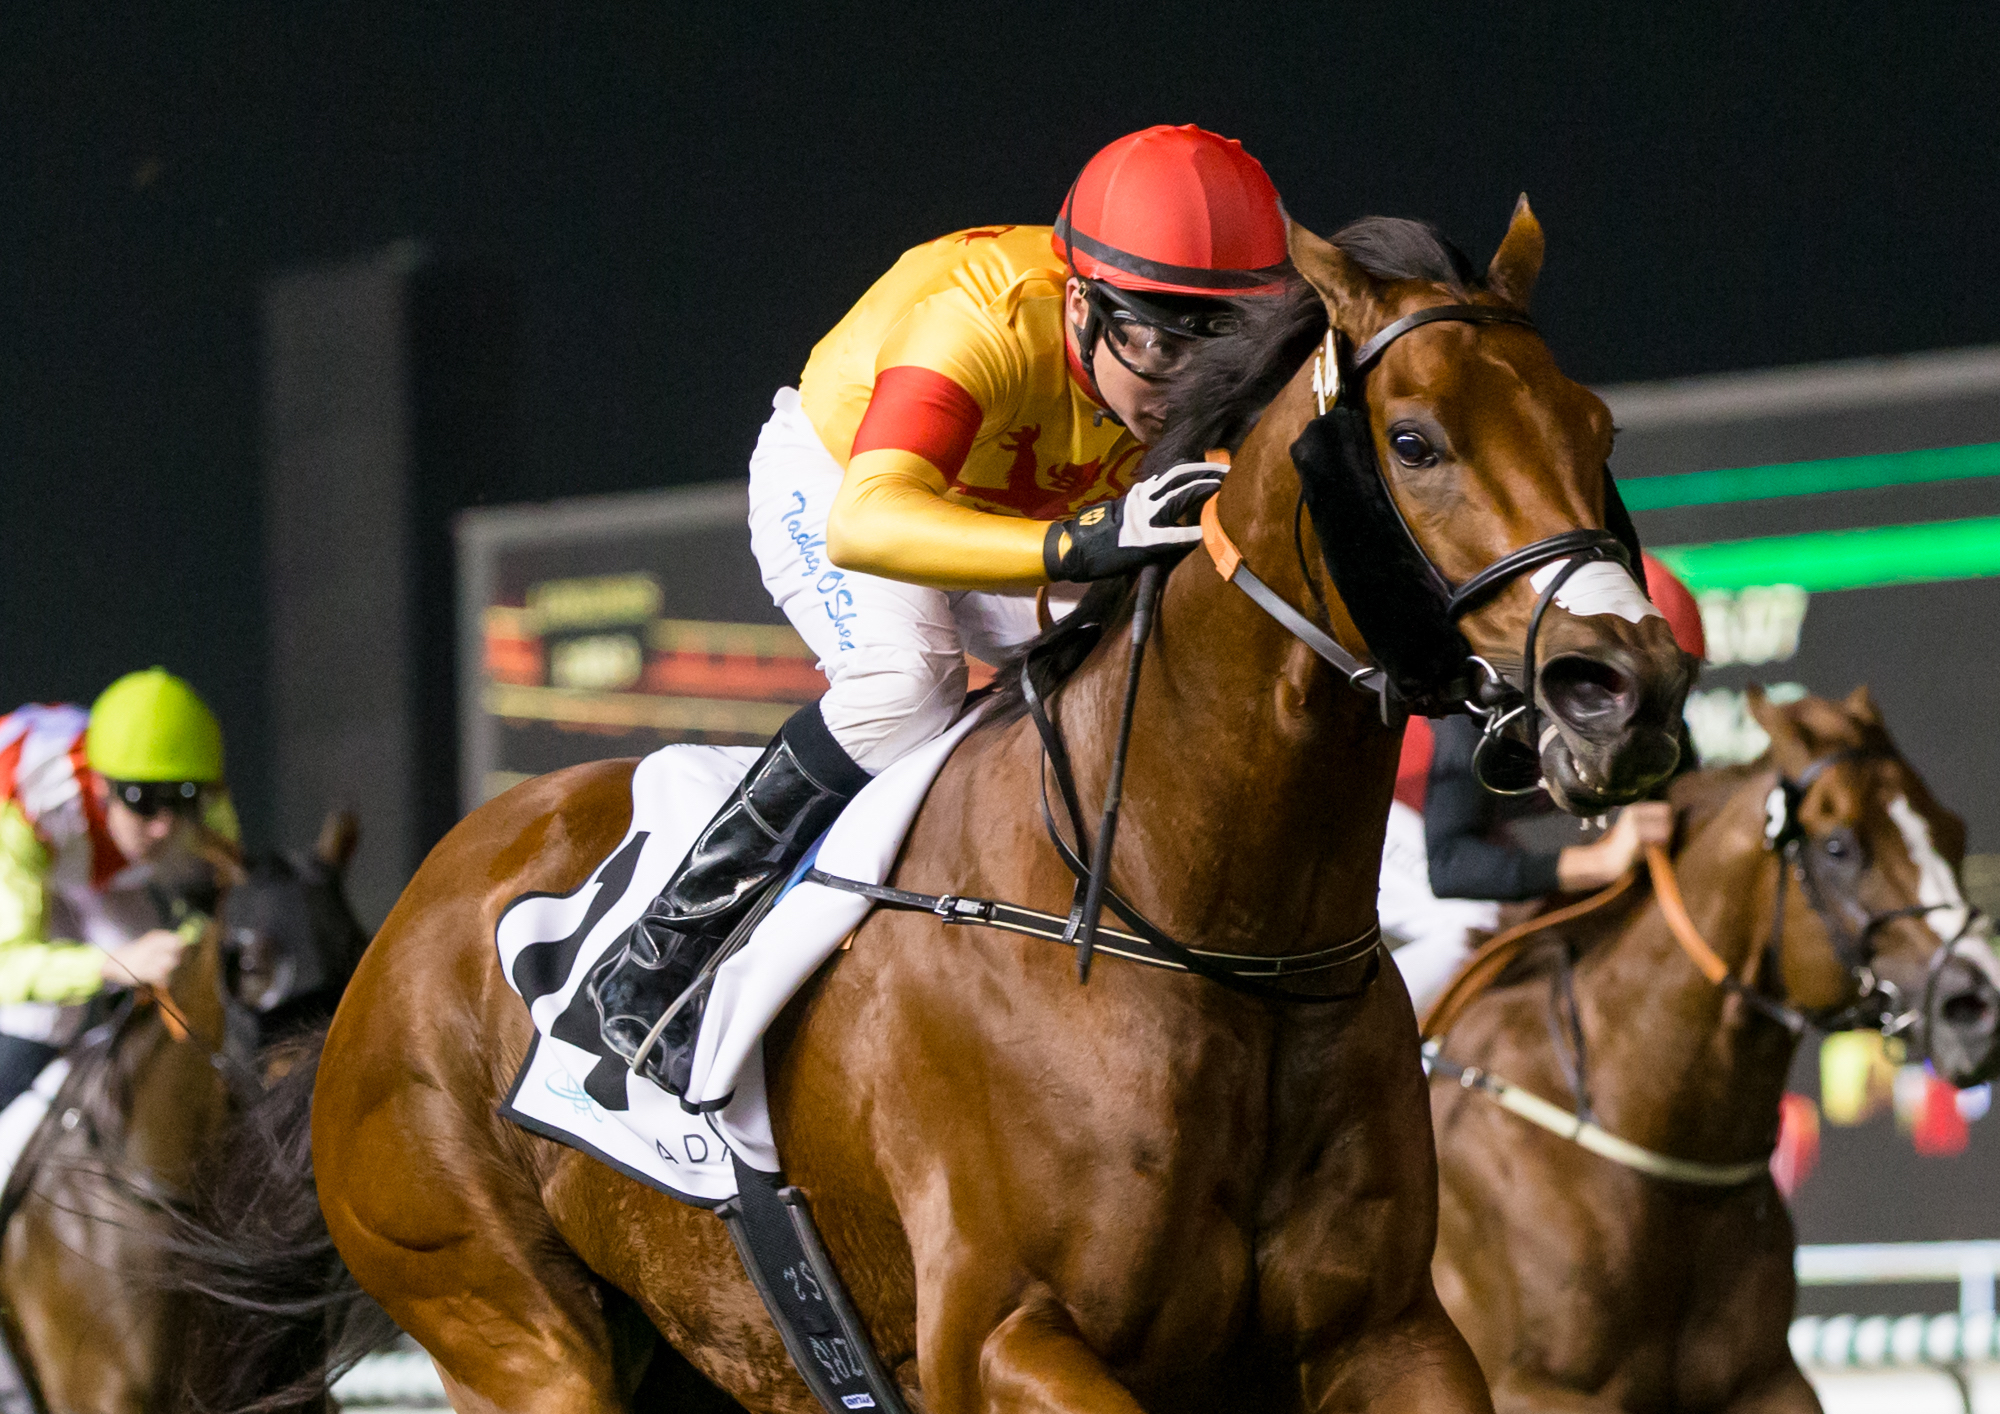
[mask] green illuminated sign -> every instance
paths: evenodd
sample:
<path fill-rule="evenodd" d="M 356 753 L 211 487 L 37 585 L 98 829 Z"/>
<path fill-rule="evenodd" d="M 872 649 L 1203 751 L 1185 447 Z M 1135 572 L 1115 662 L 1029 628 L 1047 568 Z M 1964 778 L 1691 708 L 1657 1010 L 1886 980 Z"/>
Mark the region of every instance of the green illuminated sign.
<path fill-rule="evenodd" d="M 1649 548 L 1694 591 L 1788 584 L 1819 592 L 2000 576 L 2000 515 L 1927 523 L 1868 527 L 1699 544 Z"/>
<path fill-rule="evenodd" d="M 1629 509 L 1644 511 L 2000 476 L 2000 443 L 1939 449 L 1635 478 L 1618 484 Z"/>

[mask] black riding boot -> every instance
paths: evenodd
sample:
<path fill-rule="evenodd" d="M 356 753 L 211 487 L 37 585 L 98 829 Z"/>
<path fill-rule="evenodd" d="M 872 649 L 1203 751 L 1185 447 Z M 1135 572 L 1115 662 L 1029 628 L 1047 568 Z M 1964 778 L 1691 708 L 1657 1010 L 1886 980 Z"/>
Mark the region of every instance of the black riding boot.
<path fill-rule="evenodd" d="M 671 879 L 623 938 L 592 971 L 586 983 L 607 1047 L 630 1062 L 667 1009 L 675 1003 L 770 881 L 791 869 L 869 778 L 832 739 L 814 705 L 794 714 L 703 831 Z M 644 1057 L 639 1073 L 677 1094 L 685 1094 L 700 1009 L 693 1001 L 682 1007 Z"/>

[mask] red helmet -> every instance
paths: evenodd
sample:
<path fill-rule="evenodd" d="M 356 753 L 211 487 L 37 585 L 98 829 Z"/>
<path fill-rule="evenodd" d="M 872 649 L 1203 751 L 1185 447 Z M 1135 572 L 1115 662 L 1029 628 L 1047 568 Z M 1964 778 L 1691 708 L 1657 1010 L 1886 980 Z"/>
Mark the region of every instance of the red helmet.
<path fill-rule="evenodd" d="M 1686 652 L 1705 659 L 1705 638 L 1699 608 L 1691 593 L 1667 567 L 1650 553 L 1642 553 L 1647 593 L 1668 622 L 1677 644 Z"/>
<path fill-rule="evenodd" d="M 1053 249 L 1079 276 L 1127 290 L 1217 299 L 1272 294 L 1282 290 L 1289 272 L 1286 220 L 1277 193 L 1261 165 L 1237 143 L 1191 125 L 1152 127 L 1112 142 L 1089 161 L 1066 197 L 1054 228 Z"/>

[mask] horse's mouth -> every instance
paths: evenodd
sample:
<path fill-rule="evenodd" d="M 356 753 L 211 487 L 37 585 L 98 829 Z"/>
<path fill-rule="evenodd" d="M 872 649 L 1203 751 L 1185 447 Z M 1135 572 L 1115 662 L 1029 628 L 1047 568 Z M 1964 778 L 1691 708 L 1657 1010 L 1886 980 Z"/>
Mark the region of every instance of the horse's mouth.
<path fill-rule="evenodd" d="M 1957 956 L 1945 963 L 1929 1000 L 1925 1021 L 1926 1047 L 1933 1067 L 1950 1083 L 1961 1088 L 2000 1076 L 2000 991 L 1985 969 Z"/>
<path fill-rule="evenodd" d="M 1622 733 L 1616 742 L 1607 746 L 1585 743 L 1580 752 L 1569 733 L 1552 727 L 1546 731 L 1540 755 L 1544 785 L 1552 800 L 1568 814 L 1589 817 L 1639 800 L 1674 772 L 1680 757 L 1679 733 L 1653 727 L 1633 727 Z"/>

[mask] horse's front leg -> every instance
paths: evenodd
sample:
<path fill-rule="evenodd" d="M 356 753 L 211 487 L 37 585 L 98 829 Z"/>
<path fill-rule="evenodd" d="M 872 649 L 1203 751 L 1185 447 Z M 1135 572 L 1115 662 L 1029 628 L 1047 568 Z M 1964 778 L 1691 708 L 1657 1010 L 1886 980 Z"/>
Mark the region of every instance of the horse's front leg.
<path fill-rule="evenodd" d="M 1752 1387 L 1725 1406 L 1726 1414 L 1821 1414 L 1822 1406 L 1811 1383 L 1796 1365 L 1792 1364 Z"/>
<path fill-rule="evenodd" d="M 977 1395 L 962 1406 L 1000 1414 L 1051 1414 L 1090 1411 L 1094 1414 L 1142 1414 L 1141 1406 L 1129 1391 L 1116 1380 L 1079 1331 L 1066 1308 L 1045 1287 L 1034 1289 L 979 1343 L 976 1375 Z"/>
<path fill-rule="evenodd" d="M 1306 1414 L 1333 1414 L 1337 1411 L 1367 1411 L 1372 1414 L 1487 1414 L 1495 1408 L 1483 1377 L 1469 1347 L 1432 1293 L 1396 1319 L 1372 1326 L 1337 1347 L 1305 1362 L 1302 1381 Z"/>
<path fill-rule="evenodd" d="M 1301 1352 L 1301 1409 L 1309 1414 L 1367 1410 L 1435 1414 L 1490 1414 L 1493 1405 L 1475 1355 L 1440 1303 L 1430 1270 L 1437 1234 L 1437 1171 L 1426 1084 L 1419 1064 L 1409 1003 L 1391 968 L 1352 1014 L 1308 1018 L 1275 1078 L 1274 1095 L 1285 1140 L 1274 1152 L 1274 1168 L 1286 1178 L 1259 1254 L 1261 1320 L 1268 1334 Z"/>

